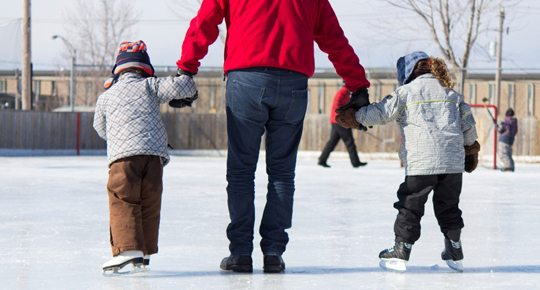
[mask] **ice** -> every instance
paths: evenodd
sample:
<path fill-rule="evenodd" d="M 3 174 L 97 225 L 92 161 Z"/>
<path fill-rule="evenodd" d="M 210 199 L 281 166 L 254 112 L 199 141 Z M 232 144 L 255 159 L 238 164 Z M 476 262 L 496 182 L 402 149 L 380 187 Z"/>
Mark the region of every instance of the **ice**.
<path fill-rule="evenodd" d="M 165 171 L 159 254 L 152 256 L 149 272 L 117 277 L 103 277 L 100 266 L 110 258 L 106 185 L 107 169 L 106 156 L 0 157 L 0 222 L 0 288 L 5 289 L 416 289 L 538 289 L 540 284 L 540 164 L 517 164 L 515 173 L 507 173 L 481 168 L 471 174 L 465 174 L 461 206 L 466 227 L 463 232 L 464 273 L 455 273 L 439 258 L 444 244 L 429 200 L 422 223 L 422 237 L 413 247 L 407 273 L 386 273 L 378 267 L 378 252 L 393 245 L 393 224 L 397 211 L 392 207 L 397 187 L 405 178 L 397 160 L 369 160 L 366 167 L 353 169 L 346 157 L 333 154 L 329 161 L 331 168 L 318 167 L 314 155 L 300 154 L 297 166 L 295 209 L 288 248 L 284 256 L 287 267 L 286 274 L 263 274 L 258 233 L 255 237 L 254 274 L 233 274 L 219 271 L 219 261 L 228 254 L 225 231 L 228 221 L 224 157 L 173 156 Z M 267 188 L 263 157 L 257 171 L 256 195 L 257 217 L 261 216 Z"/>

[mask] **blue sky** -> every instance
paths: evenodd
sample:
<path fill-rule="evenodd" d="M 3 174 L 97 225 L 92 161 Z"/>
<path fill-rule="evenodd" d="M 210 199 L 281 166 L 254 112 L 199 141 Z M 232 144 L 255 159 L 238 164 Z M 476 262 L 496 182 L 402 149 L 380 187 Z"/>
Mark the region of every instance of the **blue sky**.
<path fill-rule="evenodd" d="M 393 67 L 398 57 L 413 50 L 424 50 L 433 55 L 440 55 L 438 48 L 429 41 L 429 32 L 420 30 L 412 32 L 414 18 L 390 6 L 383 1 L 355 0 L 330 0 L 339 18 L 344 31 L 360 58 L 363 65 L 367 67 Z M 179 12 L 178 0 L 133 0 L 139 20 L 132 32 L 132 39 L 142 39 L 147 42 L 152 60 L 155 65 L 167 65 L 174 66 L 180 52 L 181 43 L 188 24 L 187 20 L 176 21 Z M 505 34 L 503 44 L 504 68 L 513 71 L 527 70 L 540 71 L 540 58 L 537 54 L 540 50 L 539 30 L 540 24 L 540 2 L 532 0 L 522 0 L 518 6 L 507 8 L 507 20 L 505 26 L 509 28 L 509 33 Z M 60 41 L 52 41 L 51 35 L 67 33 L 64 27 L 75 6 L 75 0 L 32 0 L 32 48 L 32 60 L 36 68 L 53 68 L 67 65 L 65 58 L 65 49 Z M 20 60 L 20 26 L 18 20 L 22 15 L 22 1 L 5 1 L 0 12 L 0 37 L 6 41 L 0 49 L 0 68 L 17 67 Z M 495 31 L 483 32 L 471 61 L 471 68 L 493 69 L 496 63 L 486 55 L 490 42 L 496 39 Z M 202 61 L 202 65 L 220 67 L 222 63 L 223 46 L 217 41 L 210 49 L 207 57 Z M 332 67 L 323 53 L 318 52 L 316 56 L 316 65 L 320 68 Z M 186 19 L 193 13 L 185 11 Z M 496 21 L 497 17 L 491 17 L 489 21 Z"/>

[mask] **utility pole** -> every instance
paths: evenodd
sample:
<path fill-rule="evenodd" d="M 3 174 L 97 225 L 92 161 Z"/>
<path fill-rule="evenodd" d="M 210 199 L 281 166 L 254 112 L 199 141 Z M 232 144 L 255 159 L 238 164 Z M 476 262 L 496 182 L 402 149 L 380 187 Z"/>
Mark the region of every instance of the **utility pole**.
<path fill-rule="evenodd" d="M 501 85 L 502 63 L 502 46 L 504 25 L 505 13 L 504 7 L 501 6 L 499 16 L 499 28 L 497 52 L 496 56 L 497 62 L 497 67 L 495 79 L 496 85 L 496 93 L 494 102 L 498 108 L 500 104 L 501 89 Z"/>
<path fill-rule="evenodd" d="M 22 30 L 23 35 L 22 40 L 22 69 L 21 67 L 22 75 L 22 88 L 21 92 L 22 110 L 31 110 L 31 95 L 32 91 L 31 86 L 32 79 L 31 54 L 31 33 L 30 0 L 23 0 L 23 7 Z"/>

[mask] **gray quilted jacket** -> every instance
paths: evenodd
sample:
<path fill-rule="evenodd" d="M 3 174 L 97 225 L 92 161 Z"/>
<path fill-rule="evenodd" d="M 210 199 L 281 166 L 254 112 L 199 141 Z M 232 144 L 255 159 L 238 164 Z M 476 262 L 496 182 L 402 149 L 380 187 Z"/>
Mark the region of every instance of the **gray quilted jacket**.
<path fill-rule="evenodd" d="M 161 156 L 165 165 L 169 160 L 167 147 L 168 141 L 166 131 L 160 115 L 160 104 L 174 99 L 187 98 L 195 96 L 196 88 L 194 81 L 188 76 L 158 78 L 154 77 L 145 78 L 135 73 L 128 72 L 121 75 L 116 83 L 99 97 L 97 101 L 93 125 L 99 136 L 107 141 L 108 165 L 121 158 L 138 155 L 150 155 Z"/>
<path fill-rule="evenodd" d="M 384 124 L 395 120 L 401 128 L 402 143 L 400 149 L 400 158 L 405 163 L 406 175 L 430 175 L 452 173 L 460 173 L 464 171 L 464 145 L 472 145 L 477 138 L 474 118 L 470 108 L 463 100 L 463 96 L 453 90 L 443 87 L 437 79 L 431 74 L 424 74 L 407 84 L 399 87 L 391 94 L 378 103 L 374 103 L 360 109 L 356 114 L 357 121 L 365 126 Z"/>

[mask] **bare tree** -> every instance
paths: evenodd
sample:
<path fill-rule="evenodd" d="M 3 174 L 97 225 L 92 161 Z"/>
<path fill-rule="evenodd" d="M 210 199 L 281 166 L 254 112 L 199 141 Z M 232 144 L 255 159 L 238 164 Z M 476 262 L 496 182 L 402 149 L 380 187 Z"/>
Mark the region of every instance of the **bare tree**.
<path fill-rule="evenodd" d="M 462 0 L 458 1 L 454 0 L 386 0 L 386 2 L 396 7 L 408 10 L 418 17 L 431 34 L 431 38 L 438 47 L 444 57 L 451 65 L 454 69 L 465 71 L 468 67 L 472 51 L 480 35 L 492 29 L 493 17 L 497 7 L 504 3 L 506 6 L 518 4 L 519 0 Z"/>
<path fill-rule="evenodd" d="M 170 0 L 173 1 L 173 6 L 172 8 L 175 14 L 181 19 L 186 21 L 190 21 L 194 17 L 195 17 L 202 2 L 202 0 Z M 219 26 L 219 37 L 221 42 L 225 44 L 226 36 L 226 29 L 224 29 L 223 24 Z"/>
<path fill-rule="evenodd" d="M 130 37 L 130 30 L 136 23 L 137 14 L 131 2 L 127 0 L 104 0 L 90 1 L 78 0 L 74 7 L 74 11 L 70 12 L 71 17 L 65 33 L 66 37 L 71 43 L 76 52 L 79 73 L 83 69 L 86 76 L 89 77 L 82 82 L 80 80 L 77 85 L 77 103 L 85 105 L 93 105 L 97 97 L 103 90 L 103 82 L 105 78 L 109 73 L 115 60 L 116 51 L 120 42 L 126 40 Z"/>
<path fill-rule="evenodd" d="M 136 24 L 136 19 L 137 15 L 131 2 L 126 0 L 104 0 L 90 1 L 78 0 L 75 13 L 75 17 L 70 20 L 71 27 L 68 27 L 68 33 L 73 40 L 73 44 L 77 49 L 77 56 L 83 63 L 100 66 L 109 65 L 114 63 L 116 50 L 120 42 L 130 36 L 130 28 Z"/>

